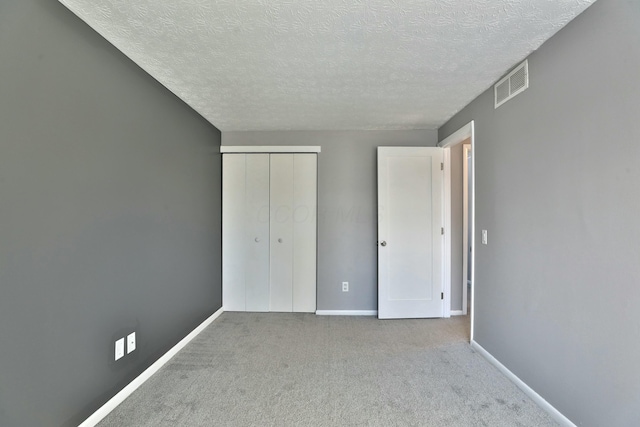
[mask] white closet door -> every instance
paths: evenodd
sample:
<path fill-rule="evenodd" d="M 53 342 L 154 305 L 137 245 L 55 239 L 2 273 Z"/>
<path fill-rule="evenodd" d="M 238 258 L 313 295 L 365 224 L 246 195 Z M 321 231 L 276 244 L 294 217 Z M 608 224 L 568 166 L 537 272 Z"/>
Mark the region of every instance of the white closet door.
<path fill-rule="evenodd" d="M 270 311 L 289 312 L 293 311 L 293 188 L 293 154 L 270 154 L 270 161 L 270 285 Z"/>
<path fill-rule="evenodd" d="M 223 233 L 222 240 L 223 250 L 222 254 L 223 262 L 222 270 L 223 280 L 223 306 L 226 311 L 245 311 L 245 305 L 245 187 L 245 154 L 224 154 L 223 159 L 223 194 L 222 211 Z"/>
<path fill-rule="evenodd" d="M 293 234 L 294 238 L 293 249 L 293 312 L 316 312 L 316 246 L 317 189 L 317 154 L 293 154 Z"/>
<path fill-rule="evenodd" d="M 246 184 L 245 199 L 245 216 L 246 232 L 244 237 L 245 241 L 245 311 L 269 311 L 269 218 L 269 154 L 246 154 L 246 169 L 245 180 Z"/>
<path fill-rule="evenodd" d="M 316 312 L 316 251 L 317 191 L 317 154 L 224 154 L 223 159 L 223 307 L 229 311 L 247 311 Z"/>

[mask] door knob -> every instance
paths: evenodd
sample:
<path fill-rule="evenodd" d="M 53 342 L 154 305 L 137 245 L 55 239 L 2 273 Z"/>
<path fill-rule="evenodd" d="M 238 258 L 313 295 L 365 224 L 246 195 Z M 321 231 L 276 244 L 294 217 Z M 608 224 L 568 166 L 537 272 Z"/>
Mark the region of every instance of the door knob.
<path fill-rule="evenodd" d="M 255 240 L 255 242 L 260 242 L 260 238 L 256 237 Z"/>
<path fill-rule="evenodd" d="M 280 237 L 278 240 L 279 243 L 282 243 L 283 241 L 282 237 L 281 239 Z"/>
<path fill-rule="evenodd" d="M 385 247 L 387 245 L 386 241 L 383 241 L 379 244 L 381 244 L 381 246 Z"/>

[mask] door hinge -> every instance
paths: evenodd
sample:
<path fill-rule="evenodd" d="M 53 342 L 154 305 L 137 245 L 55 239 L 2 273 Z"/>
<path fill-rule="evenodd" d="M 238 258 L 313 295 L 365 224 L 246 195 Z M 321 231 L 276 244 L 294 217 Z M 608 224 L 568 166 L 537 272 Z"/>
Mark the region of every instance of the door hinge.
<path fill-rule="evenodd" d="M 441 235 L 444 235 L 444 229 L 445 228 L 441 227 Z"/>
<path fill-rule="evenodd" d="M 444 168 L 444 163 L 441 163 L 441 169 L 443 172 Z"/>
<path fill-rule="evenodd" d="M 444 294 L 442 291 L 441 296 L 441 300 L 445 299 L 444 298 Z"/>

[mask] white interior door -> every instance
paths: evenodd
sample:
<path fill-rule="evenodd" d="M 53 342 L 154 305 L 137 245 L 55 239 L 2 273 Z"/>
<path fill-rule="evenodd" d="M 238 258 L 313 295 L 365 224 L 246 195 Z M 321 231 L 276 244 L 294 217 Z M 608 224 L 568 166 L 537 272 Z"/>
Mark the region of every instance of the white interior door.
<path fill-rule="evenodd" d="M 383 319 L 443 317 L 442 284 L 442 174 L 441 166 L 443 157 L 441 148 L 413 147 L 378 147 L 378 316 Z"/>

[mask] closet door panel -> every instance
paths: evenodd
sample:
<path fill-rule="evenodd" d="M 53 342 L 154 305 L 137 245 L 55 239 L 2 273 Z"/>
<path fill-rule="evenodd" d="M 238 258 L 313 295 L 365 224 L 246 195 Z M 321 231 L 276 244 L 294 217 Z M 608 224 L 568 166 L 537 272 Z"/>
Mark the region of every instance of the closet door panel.
<path fill-rule="evenodd" d="M 245 216 L 246 232 L 245 236 L 246 254 L 245 274 L 246 304 L 246 311 L 269 311 L 269 193 L 269 154 L 247 154 L 246 159 L 246 171 Z"/>
<path fill-rule="evenodd" d="M 270 159 L 270 287 L 270 311 L 289 312 L 293 310 L 292 296 L 293 292 L 293 224 L 293 154 L 271 154 Z"/>
<path fill-rule="evenodd" d="M 228 311 L 245 311 L 245 305 L 245 206 L 245 154 L 223 154 L 223 192 L 222 213 L 223 229 L 222 242 L 223 250 L 222 254 L 223 262 L 222 270 L 223 282 L 223 308 Z"/>
<path fill-rule="evenodd" d="M 316 312 L 316 262 L 317 180 L 317 154 L 294 154 L 293 193 L 294 204 L 293 209 L 294 245 L 293 256 L 293 312 Z"/>

